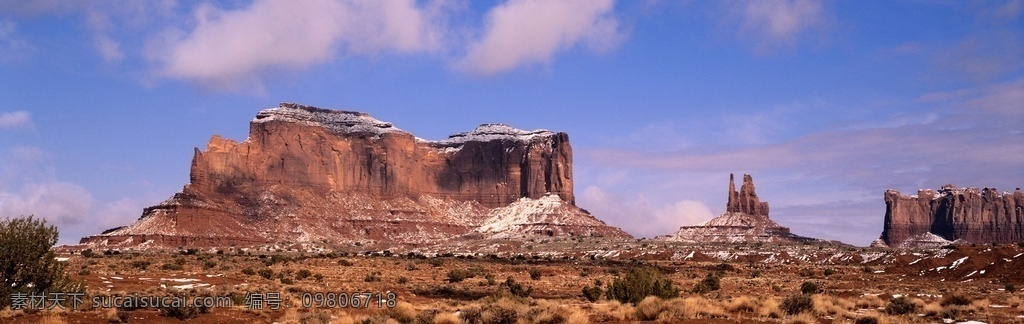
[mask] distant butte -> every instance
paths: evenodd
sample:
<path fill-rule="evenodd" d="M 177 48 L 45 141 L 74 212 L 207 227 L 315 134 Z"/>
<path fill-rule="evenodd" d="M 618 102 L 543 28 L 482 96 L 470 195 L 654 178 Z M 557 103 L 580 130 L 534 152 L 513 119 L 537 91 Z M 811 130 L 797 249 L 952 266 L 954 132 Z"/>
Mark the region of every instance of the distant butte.
<path fill-rule="evenodd" d="M 628 234 L 599 220 L 574 204 L 571 144 L 566 133 L 543 130 L 525 131 L 502 124 L 486 124 L 440 141 L 427 141 L 364 113 L 326 109 L 283 102 L 279 107 L 262 110 L 250 122 L 249 137 L 241 143 L 214 135 L 203 152 L 196 147 L 190 170 L 190 183 L 168 200 L 145 209 L 136 223 L 81 239 L 82 244 L 116 246 L 216 246 L 314 242 L 408 244 L 420 246 L 459 237 L 600 236 L 630 238 Z"/>
<path fill-rule="evenodd" d="M 769 206 L 767 202 L 761 202 L 757 196 L 752 178 L 749 174 L 744 174 L 743 182 L 737 192 L 735 185 L 734 176 L 730 174 L 726 212 L 722 215 L 698 225 L 688 226 L 682 226 L 677 232 L 656 238 L 660 240 L 699 243 L 722 243 L 767 242 L 790 243 L 820 241 L 816 239 L 793 235 L 788 228 L 781 226 L 769 218 Z"/>
<path fill-rule="evenodd" d="M 1024 241 L 1024 195 L 1018 187 L 1014 192 L 1000 192 L 994 188 L 962 188 L 949 184 L 937 191 L 929 189 L 920 189 L 915 196 L 902 196 L 899 191 L 891 189 L 884 192 L 886 207 L 883 232 L 874 245 L 883 245 L 893 247 L 909 247 L 945 244 L 956 241 L 967 243 L 1014 243 Z"/>

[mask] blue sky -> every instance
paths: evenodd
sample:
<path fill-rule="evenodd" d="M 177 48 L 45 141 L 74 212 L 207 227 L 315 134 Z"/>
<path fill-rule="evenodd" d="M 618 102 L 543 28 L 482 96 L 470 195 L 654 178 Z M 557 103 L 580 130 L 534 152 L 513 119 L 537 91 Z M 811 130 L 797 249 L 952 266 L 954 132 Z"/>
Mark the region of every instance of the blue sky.
<path fill-rule="evenodd" d="M 135 220 L 143 208 L 164 200 L 186 183 L 193 146 L 203 148 L 214 133 L 243 141 L 254 113 L 283 101 L 366 112 L 426 139 L 440 139 L 483 123 L 500 122 L 524 129 L 548 129 L 570 133 L 574 151 L 577 204 L 638 237 L 651 237 L 706 220 L 724 211 L 728 173 L 752 173 L 761 199 L 771 202 L 771 217 L 799 234 L 866 245 L 880 234 L 884 213 L 883 190 L 893 187 L 907 194 L 949 183 L 1011 191 L 1024 183 L 1024 1 L 902 1 L 540 1 L 246 1 L 0 1 L 0 216 L 35 214 L 59 226 L 63 243 Z"/>

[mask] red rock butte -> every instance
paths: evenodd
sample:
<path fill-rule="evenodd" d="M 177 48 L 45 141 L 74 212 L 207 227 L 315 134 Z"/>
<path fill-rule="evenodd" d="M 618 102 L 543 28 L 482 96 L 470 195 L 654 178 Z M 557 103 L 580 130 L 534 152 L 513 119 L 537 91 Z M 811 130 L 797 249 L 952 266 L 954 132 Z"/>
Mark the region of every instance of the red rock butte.
<path fill-rule="evenodd" d="M 558 235 L 631 237 L 620 229 L 607 225 L 575 205 L 572 172 L 572 151 L 567 133 L 543 130 L 525 131 L 502 124 L 486 124 L 439 141 L 427 141 L 363 113 L 319 108 L 283 102 L 279 107 L 261 110 L 250 123 L 249 137 L 241 143 L 214 135 L 203 152 L 196 147 L 190 171 L 190 183 L 168 200 L 144 210 L 138 222 L 82 239 L 82 243 L 103 245 L 216 246 L 286 242 L 382 242 L 419 245 L 460 236 L 487 237 L 554 236 Z"/>
<path fill-rule="evenodd" d="M 1011 243 L 1024 241 L 1024 195 L 1018 187 L 1013 193 L 1007 192 L 1000 193 L 996 188 L 960 188 L 951 184 L 942 187 L 939 191 L 928 189 L 920 189 L 915 196 L 902 196 L 899 191 L 891 189 L 884 192 L 886 211 L 883 230 L 879 242 L 891 247 L 908 246 L 917 246 L 923 243 L 948 243 L 955 241 L 974 243 Z"/>
<path fill-rule="evenodd" d="M 675 233 L 659 237 L 660 240 L 698 243 L 729 243 L 762 242 L 791 243 L 819 241 L 815 239 L 792 234 L 788 228 L 781 226 L 769 218 L 769 206 L 767 202 L 761 202 L 756 193 L 752 177 L 748 174 L 744 174 L 743 182 L 737 192 L 735 185 L 734 176 L 730 173 L 726 212 L 722 215 L 697 225 L 689 226 L 683 226 Z"/>

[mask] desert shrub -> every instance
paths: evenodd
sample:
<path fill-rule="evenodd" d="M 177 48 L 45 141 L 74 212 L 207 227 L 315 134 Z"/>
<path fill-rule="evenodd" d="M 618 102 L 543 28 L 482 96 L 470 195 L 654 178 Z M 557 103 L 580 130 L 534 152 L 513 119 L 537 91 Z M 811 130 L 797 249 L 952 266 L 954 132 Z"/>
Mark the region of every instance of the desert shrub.
<path fill-rule="evenodd" d="M 215 267 L 216 267 L 217 263 L 211 260 L 209 260 L 204 262 L 204 269 L 211 269 Z"/>
<path fill-rule="evenodd" d="M 867 266 L 866 265 L 862 267 L 862 272 L 865 273 L 873 273 L 874 271 L 873 267 Z"/>
<path fill-rule="evenodd" d="M 798 273 L 800 276 L 807 277 L 812 277 L 816 274 L 815 273 L 814 269 L 808 268 L 804 268 L 800 270 L 799 269 Z"/>
<path fill-rule="evenodd" d="M 468 324 L 479 324 L 483 322 L 482 311 L 480 307 L 473 306 L 462 310 L 459 315 L 460 319 L 464 322 Z"/>
<path fill-rule="evenodd" d="M 338 265 L 345 266 L 352 266 L 353 264 L 352 262 L 346 259 L 339 259 L 337 262 Z"/>
<path fill-rule="evenodd" d="M 713 273 L 708 273 L 701 281 L 696 284 L 691 291 L 695 293 L 701 294 L 713 291 L 716 291 L 720 289 L 720 278 L 717 274 Z"/>
<path fill-rule="evenodd" d="M 885 309 L 885 313 L 892 315 L 902 315 L 910 313 L 916 310 L 916 306 L 907 298 L 902 296 L 892 299 Z"/>
<path fill-rule="evenodd" d="M 532 292 L 532 288 L 523 286 L 523 285 L 515 281 L 512 277 L 508 277 L 505 282 L 499 285 L 499 294 L 508 293 L 514 296 L 521 297 L 528 297 Z"/>
<path fill-rule="evenodd" d="M 88 258 L 98 257 L 98 255 L 90 248 L 89 248 L 82 251 L 81 254 L 83 257 Z"/>
<path fill-rule="evenodd" d="M 866 317 L 859 317 L 855 319 L 854 323 L 857 324 L 878 324 L 879 322 L 878 318 L 869 316 L 864 316 Z"/>
<path fill-rule="evenodd" d="M 428 324 L 435 323 L 439 313 L 437 310 L 431 309 L 423 310 L 418 312 L 415 317 L 412 323 L 421 324 Z"/>
<path fill-rule="evenodd" d="M 298 271 L 297 270 L 295 277 L 298 280 L 302 280 L 311 276 L 312 275 L 311 271 L 310 271 L 306 269 L 302 269 Z"/>
<path fill-rule="evenodd" d="M 262 277 L 266 279 L 270 279 L 272 278 L 274 274 L 273 270 L 265 268 L 264 269 L 260 269 L 257 273 Z"/>
<path fill-rule="evenodd" d="M 453 283 L 460 282 L 468 278 L 472 278 L 473 274 L 467 270 L 457 269 L 453 269 L 448 272 L 447 276 L 449 282 Z"/>
<path fill-rule="evenodd" d="M 428 263 L 431 265 L 435 267 L 439 267 L 443 265 L 444 263 L 443 259 L 439 258 L 433 258 L 428 261 Z"/>
<path fill-rule="evenodd" d="M 966 296 L 961 294 L 954 293 L 952 294 L 946 295 L 943 299 L 940 304 L 943 306 L 955 305 L 962 306 L 971 305 L 972 300 Z"/>
<path fill-rule="evenodd" d="M 1017 289 L 1016 288 L 1013 284 L 1007 283 L 1006 285 L 1005 283 L 1004 289 L 1006 292 L 1011 293 L 1016 292 Z"/>
<path fill-rule="evenodd" d="M 158 309 L 161 316 L 175 318 L 181 320 L 185 320 L 195 318 L 202 314 L 209 313 L 210 309 L 206 307 L 194 307 L 185 302 L 185 305 L 173 306 L 165 306 Z"/>
<path fill-rule="evenodd" d="M 831 268 L 827 268 L 823 271 L 823 275 L 827 277 L 832 275 L 836 273 L 837 272 L 833 269 Z"/>
<path fill-rule="evenodd" d="M 529 272 L 530 278 L 533 280 L 538 280 L 542 277 L 542 273 L 539 269 L 535 268 L 531 268 L 528 272 Z"/>
<path fill-rule="evenodd" d="M 408 277 L 402 276 L 398 278 L 396 282 L 399 284 L 405 284 L 409 282 L 409 279 L 407 278 Z"/>
<path fill-rule="evenodd" d="M 12 293 L 39 294 L 53 292 L 81 292 L 85 290 L 82 283 L 71 280 L 66 271 L 66 264 L 55 260 L 55 254 L 50 248 L 57 242 L 58 234 L 56 227 L 46 224 L 46 220 L 30 217 L 0 219 L 0 284 L 0 310 L 11 303 L 10 297 Z"/>
<path fill-rule="evenodd" d="M 524 315 L 525 311 L 522 306 L 508 299 L 499 299 L 497 301 L 484 305 L 481 315 L 482 315 L 483 323 L 517 323 L 520 315 Z"/>
<path fill-rule="evenodd" d="M 302 314 L 299 318 L 299 323 L 304 324 L 325 324 L 332 323 L 331 314 L 326 311 L 315 311 Z"/>
<path fill-rule="evenodd" d="M 242 269 L 241 272 L 243 274 L 251 276 L 251 275 L 255 275 L 257 273 L 251 268 L 247 268 L 249 267 Z"/>
<path fill-rule="evenodd" d="M 589 302 L 594 302 L 600 299 L 603 292 L 601 288 L 597 286 L 593 286 L 589 287 L 585 287 L 581 290 L 584 296 Z"/>
<path fill-rule="evenodd" d="M 814 294 L 819 292 L 819 288 L 817 284 L 816 283 L 811 281 L 808 281 L 801 284 L 801 293 L 806 294 Z"/>
<path fill-rule="evenodd" d="M 183 270 L 183 266 L 181 264 L 175 263 L 164 263 L 161 267 L 162 270 L 169 270 L 167 271 L 176 270 Z"/>
<path fill-rule="evenodd" d="M 951 305 L 947 307 L 944 307 L 942 311 L 938 316 L 945 319 L 950 319 L 957 320 L 963 318 L 964 315 L 969 312 L 966 306 L 958 305 Z"/>
<path fill-rule="evenodd" d="M 781 303 L 780 308 L 788 314 L 793 315 L 809 311 L 813 309 L 813 301 L 811 296 L 806 294 L 796 294 L 790 296 L 783 300 L 782 305 Z"/>
<path fill-rule="evenodd" d="M 135 260 L 131 262 L 131 266 L 135 268 L 137 268 L 141 270 L 146 270 L 151 264 L 151 262 L 143 260 Z"/>
<path fill-rule="evenodd" d="M 91 271 L 88 269 L 80 269 L 82 270 L 78 271 L 78 275 L 83 276 L 85 276 L 91 274 Z"/>
<path fill-rule="evenodd" d="M 673 284 L 671 280 L 663 276 L 656 268 L 648 267 L 632 268 L 623 278 L 616 278 L 609 286 L 607 291 L 607 295 L 610 299 L 614 299 L 624 303 L 631 303 L 635 304 L 641 301 L 644 297 L 653 295 L 665 299 L 676 297 L 679 295 L 679 290 Z"/>
<path fill-rule="evenodd" d="M 288 277 L 281 277 L 280 280 L 281 283 L 286 285 L 290 285 L 294 284 L 294 280 Z"/>
<path fill-rule="evenodd" d="M 381 272 L 379 271 L 371 271 L 371 272 L 367 274 L 364 278 L 365 283 L 366 282 L 380 282 L 381 280 Z"/>

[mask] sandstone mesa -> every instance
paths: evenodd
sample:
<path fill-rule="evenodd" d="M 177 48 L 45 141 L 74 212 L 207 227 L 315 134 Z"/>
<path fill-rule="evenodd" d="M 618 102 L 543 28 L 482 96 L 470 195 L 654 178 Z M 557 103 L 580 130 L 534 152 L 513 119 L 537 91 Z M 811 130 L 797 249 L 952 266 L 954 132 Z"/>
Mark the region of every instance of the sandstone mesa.
<path fill-rule="evenodd" d="M 116 246 L 206 246 L 253 245 L 283 242 L 381 242 L 419 246 L 458 237 L 499 238 L 534 236 L 598 236 L 630 238 L 623 230 L 608 225 L 574 204 L 571 145 L 566 133 L 543 130 L 525 131 L 501 124 L 486 124 L 440 141 L 427 141 L 364 113 L 319 108 L 283 102 L 279 107 L 261 110 L 250 123 L 249 138 L 240 142 L 214 135 L 204 151 L 195 148 L 188 185 L 164 202 L 147 208 L 135 223 L 81 239 L 82 244 Z"/>

